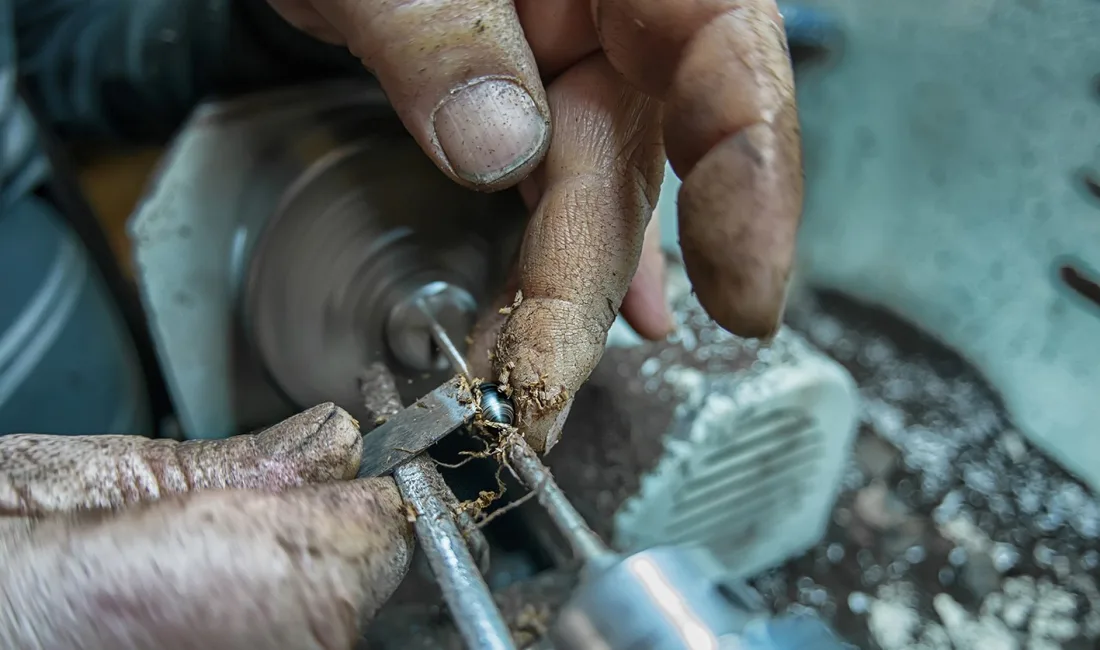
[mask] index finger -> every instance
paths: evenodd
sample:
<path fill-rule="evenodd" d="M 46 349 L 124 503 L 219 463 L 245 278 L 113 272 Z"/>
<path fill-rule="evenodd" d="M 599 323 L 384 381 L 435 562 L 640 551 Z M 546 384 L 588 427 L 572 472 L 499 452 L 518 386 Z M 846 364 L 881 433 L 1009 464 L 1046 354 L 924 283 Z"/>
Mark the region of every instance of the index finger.
<path fill-rule="evenodd" d="M 683 182 L 679 197 L 680 238 L 686 269 L 702 305 L 719 324 L 742 336 L 768 336 L 778 328 L 802 205 L 801 149 L 791 64 L 778 10 L 773 0 L 595 0 L 593 17 L 608 60 L 635 86 L 665 100 L 664 135 L 669 162 Z"/>
<path fill-rule="evenodd" d="M 501 383 L 510 389 L 517 408 L 518 424 L 536 451 L 546 451 L 556 442 L 573 395 L 601 358 L 608 330 L 615 319 L 638 264 L 645 228 L 656 200 L 664 166 L 659 130 L 660 105 L 625 83 L 602 55 L 594 55 L 569 70 L 551 84 L 548 93 L 555 128 L 544 165 L 528 182 L 536 185 L 534 193 L 540 197 L 524 237 L 519 263 L 520 296 L 500 334 L 494 359 Z"/>

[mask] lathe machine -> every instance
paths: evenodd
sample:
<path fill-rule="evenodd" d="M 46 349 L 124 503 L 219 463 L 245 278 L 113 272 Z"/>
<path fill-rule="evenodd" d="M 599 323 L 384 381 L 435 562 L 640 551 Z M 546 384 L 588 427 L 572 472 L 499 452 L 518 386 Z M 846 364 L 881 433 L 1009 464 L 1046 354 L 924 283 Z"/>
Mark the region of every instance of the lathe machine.
<path fill-rule="evenodd" d="M 476 439 L 461 433 L 423 437 L 425 454 L 394 462 L 407 499 L 441 516 L 447 530 L 419 531 L 424 558 L 367 634 L 373 648 L 509 647 L 542 644 L 562 648 L 824 648 L 837 641 L 813 622 L 769 618 L 741 580 L 813 546 L 828 526 L 858 417 L 856 389 L 849 372 L 787 328 L 765 349 L 716 329 L 694 301 L 669 241 L 676 333 L 664 344 L 643 343 L 620 321 L 610 332 L 605 358 L 577 399 L 561 443 L 543 461 L 511 448 L 514 478 L 490 460 L 449 469 Z M 183 438 L 222 437 L 271 423 L 313 403 L 333 400 L 367 423 L 380 413 L 401 424 L 399 405 L 434 399 L 461 370 L 465 333 L 504 277 L 524 223 L 516 196 L 470 194 L 444 179 L 404 133 L 376 87 L 336 85 L 286 91 L 203 107 L 180 134 L 131 225 L 138 279 Z M 1096 410 L 1098 318 L 1088 299 L 1097 221 L 1083 218 L 1088 193 L 1046 173 L 1053 151 L 1081 153 L 1086 140 L 1065 130 L 1038 139 L 1027 135 L 1066 116 L 1095 135 L 1094 97 L 1037 90 L 1070 83 L 1089 63 L 1050 43 L 1086 42 L 1100 17 L 1076 1 L 1055 12 L 986 1 L 903 10 L 873 2 L 830 3 L 846 24 L 845 56 L 799 79 L 810 184 L 799 271 L 802 279 L 883 305 L 957 348 L 991 378 L 1029 438 L 1096 487 L 1096 437 L 1083 435 Z M 393 402 L 380 406 L 364 402 L 365 373 L 378 363 L 393 388 Z M 499 491 L 499 476 L 507 495 L 480 514 L 457 506 Z M 988 74 L 990 58 L 1002 62 L 996 70 L 1031 70 L 1028 83 Z M 1011 46 L 1029 29 L 1043 34 L 1043 48 Z M 1005 92 L 1021 101 L 1021 111 L 1003 111 Z M 418 605 L 435 601 L 458 622 Z M 544 505 L 523 505 L 524 484 Z M 671 206 L 662 202 L 663 225 L 673 226 Z M 456 406 L 459 425 L 476 416 Z M 985 41 L 974 37 L 976 25 L 988 25 Z"/>

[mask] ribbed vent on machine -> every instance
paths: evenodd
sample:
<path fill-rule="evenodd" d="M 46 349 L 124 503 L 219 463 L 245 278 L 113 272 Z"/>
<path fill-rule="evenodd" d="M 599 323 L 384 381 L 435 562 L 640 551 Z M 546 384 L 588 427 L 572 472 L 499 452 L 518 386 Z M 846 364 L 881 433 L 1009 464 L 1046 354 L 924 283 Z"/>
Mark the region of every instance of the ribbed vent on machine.
<path fill-rule="evenodd" d="M 773 522 L 796 509 L 812 481 L 822 450 L 822 436 L 814 420 L 801 410 L 781 409 L 750 418 L 738 424 L 738 435 L 715 436 L 684 467 L 685 477 L 674 497 L 671 516 L 666 521 L 662 537 L 669 543 L 692 542 L 708 545 L 719 557 L 742 549 Z"/>

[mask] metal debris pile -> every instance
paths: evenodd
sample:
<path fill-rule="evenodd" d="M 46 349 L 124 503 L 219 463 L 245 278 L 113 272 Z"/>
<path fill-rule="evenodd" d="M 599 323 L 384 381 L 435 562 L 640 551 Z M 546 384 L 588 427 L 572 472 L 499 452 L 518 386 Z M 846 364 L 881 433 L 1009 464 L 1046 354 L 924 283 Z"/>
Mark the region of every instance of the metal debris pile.
<path fill-rule="evenodd" d="M 1012 428 L 994 394 L 961 358 L 898 320 L 838 297 L 825 295 L 796 300 L 788 317 L 794 328 L 853 372 L 864 400 L 860 435 L 827 539 L 806 555 L 757 579 L 756 585 L 779 611 L 812 612 L 829 620 L 845 637 L 865 648 L 986 650 L 1096 648 L 1100 640 L 1100 500 Z"/>

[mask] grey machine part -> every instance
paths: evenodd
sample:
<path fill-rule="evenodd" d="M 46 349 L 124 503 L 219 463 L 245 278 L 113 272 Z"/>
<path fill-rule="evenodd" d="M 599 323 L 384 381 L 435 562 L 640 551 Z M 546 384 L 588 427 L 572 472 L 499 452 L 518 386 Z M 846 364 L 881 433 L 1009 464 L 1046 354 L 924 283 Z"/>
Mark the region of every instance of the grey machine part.
<path fill-rule="evenodd" d="M 456 625 L 469 648 L 489 650 L 515 650 L 512 635 L 501 613 L 497 608 L 472 552 L 469 548 L 454 511 L 452 494 L 430 458 L 420 456 L 397 468 L 394 477 L 405 502 L 415 510 L 416 516 L 414 523 L 419 541 Z"/>
<path fill-rule="evenodd" d="M 378 88 L 359 82 L 336 82 L 206 105 L 194 114 L 166 155 L 148 193 L 130 223 L 137 277 L 164 373 L 185 438 L 219 438 L 264 425 L 317 403 L 332 400 L 358 417 L 363 416 L 358 383 L 363 367 L 379 360 L 393 368 L 402 398 L 408 402 L 426 394 L 448 376 L 446 360 L 432 356 L 425 333 L 411 326 L 398 332 L 386 320 L 414 299 L 431 303 L 439 321 L 455 334 L 467 331 L 475 307 L 497 291 L 518 246 L 524 220 L 522 204 L 514 194 L 479 194 L 462 189 L 439 172 L 402 127 Z"/>
<path fill-rule="evenodd" d="M 820 619 L 811 617 L 769 618 L 753 591 L 745 586 L 718 583 L 714 577 L 722 571 L 713 555 L 700 547 L 658 547 L 631 555 L 583 580 L 550 629 L 549 636 L 555 650 L 613 650 L 641 648 L 652 650 L 839 650 L 855 648 L 840 641 Z"/>
<path fill-rule="evenodd" d="M 445 436 L 472 420 L 478 409 L 469 396 L 469 388 L 464 390 L 462 381 L 454 377 L 418 400 L 407 409 L 400 410 L 400 400 L 396 408 L 374 409 L 368 405 L 369 415 L 385 421 L 364 436 L 358 478 L 387 475 L 401 464 L 419 455 Z M 374 401 L 374 396 L 366 397 L 367 390 L 378 391 L 384 385 L 385 395 L 398 393 L 392 380 L 379 379 L 379 375 L 386 377 L 390 371 L 382 364 L 372 364 L 366 371 L 371 377 L 367 386 L 360 387 L 366 399 Z"/>

